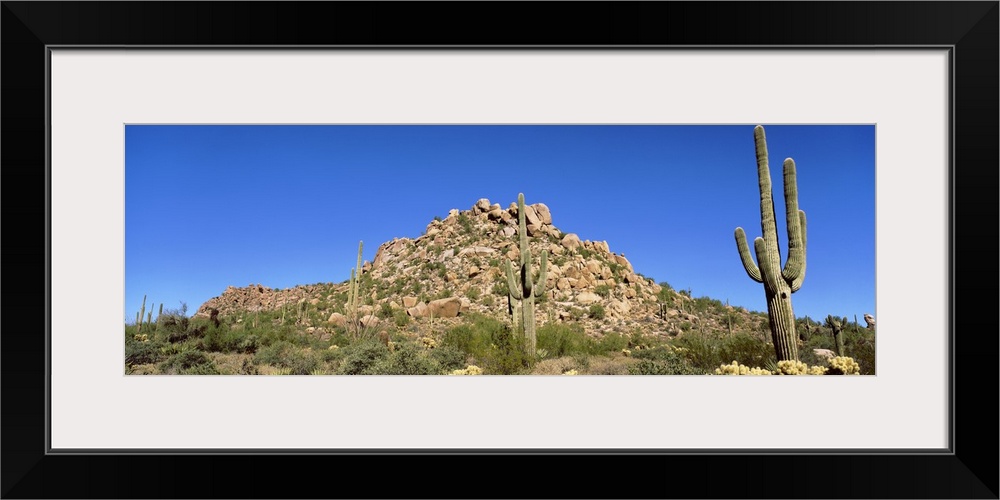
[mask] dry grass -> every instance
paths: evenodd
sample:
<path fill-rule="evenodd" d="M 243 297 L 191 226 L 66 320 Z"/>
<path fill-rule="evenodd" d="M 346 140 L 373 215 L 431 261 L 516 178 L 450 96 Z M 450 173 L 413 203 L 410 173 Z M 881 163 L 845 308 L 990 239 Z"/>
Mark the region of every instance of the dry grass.
<path fill-rule="evenodd" d="M 638 362 L 637 359 L 621 356 L 608 357 L 606 356 L 596 356 L 589 358 L 588 368 L 582 373 L 590 375 L 629 375 L 628 370 L 629 366 Z"/>
<path fill-rule="evenodd" d="M 253 365 L 253 356 L 249 354 L 233 353 L 224 353 L 212 352 L 207 353 L 215 365 L 220 374 L 225 375 L 239 375 L 254 374 Z"/>
<path fill-rule="evenodd" d="M 582 371 L 575 360 L 571 357 L 559 357 L 561 358 L 543 360 L 537 363 L 531 373 L 533 375 L 560 375 L 572 369 L 576 369 Z"/>

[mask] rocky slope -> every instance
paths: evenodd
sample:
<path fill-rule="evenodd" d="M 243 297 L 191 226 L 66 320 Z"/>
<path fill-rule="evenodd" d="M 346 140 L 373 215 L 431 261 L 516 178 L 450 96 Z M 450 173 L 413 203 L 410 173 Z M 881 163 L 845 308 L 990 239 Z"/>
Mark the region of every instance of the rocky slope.
<path fill-rule="evenodd" d="M 429 222 L 423 235 L 417 238 L 399 238 L 380 244 L 373 260 L 362 264 L 362 281 L 367 310 L 386 318 L 404 313 L 412 318 L 447 318 L 477 312 L 508 320 L 505 260 L 516 264 L 519 259 L 517 203 L 512 201 L 506 208 L 481 198 L 467 210 L 452 209 L 446 218 Z M 606 241 L 590 241 L 556 228 L 551 212 L 543 202 L 525 206 L 529 244 L 536 274 L 542 250 L 548 253 L 548 269 L 544 296 L 536 310 L 538 325 L 554 321 L 581 323 L 589 334 L 598 335 L 608 331 L 630 332 L 638 330 L 648 334 L 678 335 L 690 330 L 725 331 L 732 322 L 756 331 L 762 318 L 739 308 L 722 307 L 698 307 L 697 301 L 671 290 L 661 292 L 660 285 L 636 272 L 623 253 L 615 253 Z M 210 299 L 199 307 L 196 316 L 209 317 L 214 308 L 223 317 L 253 312 L 278 310 L 304 328 L 325 329 L 342 323 L 347 282 L 338 284 L 322 283 L 277 290 L 258 284 L 240 288 L 229 286 L 221 296 Z"/>

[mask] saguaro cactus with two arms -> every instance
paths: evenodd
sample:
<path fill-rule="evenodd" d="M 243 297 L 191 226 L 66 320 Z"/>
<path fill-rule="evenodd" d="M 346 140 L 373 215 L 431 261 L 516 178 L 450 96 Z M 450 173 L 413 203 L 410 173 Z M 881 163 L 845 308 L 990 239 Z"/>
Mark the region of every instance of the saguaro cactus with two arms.
<path fill-rule="evenodd" d="M 788 235 L 788 255 L 784 268 L 781 267 L 766 141 L 763 127 L 759 125 L 754 128 L 754 134 L 759 183 L 762 236 L 754 239 L 754 247 L 757 259 L 757 265 L 751 256 L 744 231 L 740 226 L 735 229 L 735 237 L 739 254 L 745 270 L 750 278 L 764 285 L 771 332 L 778 361 L 787 360 L 798 360 L 794 315 L 791 302 L 791 294 L 799 290 L 804 280 L 806 259 L 806 213 L 798 208 L 796 171 L 794 160 L 786 158 L 783 165 L 787 231 Z"/>
<path fill-rule="evenodd" d="M 526 227 L 524 196 L 522 192 L 518 194 L 518 203 L 520 266 L 520 278 L 515 278 L 510 261 L 505 260 L 505 267 L 510 297 L 521 304 L 521 321 L 526 349 L 529 356 L 534 357 L 537 349 L 537 339 L 535 329 L 534 307 L 535 299 L 544 293 L 547 269 L 547 252 L 542 251 L 539 275 L 536 282 L 532 278 L 530 266 L 531 258 Z"/>

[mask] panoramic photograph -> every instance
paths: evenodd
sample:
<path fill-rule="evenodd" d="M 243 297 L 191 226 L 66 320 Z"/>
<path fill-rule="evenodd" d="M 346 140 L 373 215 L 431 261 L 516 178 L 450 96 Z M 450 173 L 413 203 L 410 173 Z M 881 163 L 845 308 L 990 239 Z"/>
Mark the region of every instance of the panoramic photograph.
<path fill-rule="evenodd" d="M 683 375 L 876 375 L 876 178 L 874 125 L 125 125 L 125 302 L 123 306 L 123 366 L 125 375 L 484 375 Z"/>

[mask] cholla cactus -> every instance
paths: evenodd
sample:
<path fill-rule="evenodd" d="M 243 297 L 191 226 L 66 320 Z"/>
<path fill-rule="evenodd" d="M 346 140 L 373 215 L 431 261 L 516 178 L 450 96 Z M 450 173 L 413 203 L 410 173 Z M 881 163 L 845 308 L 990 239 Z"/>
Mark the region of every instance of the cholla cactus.
<path fill-rule="evenodd" d="M 770 371 L 762 368 L 756 367 L 751 368 L 741 364 L 734 360 L 731 364 L 724 364 L 715 370 L 716 375 L 773 375 Z"/>
<path fill-rule="evenodd" d="M 828 368 L 820 366 L 811 366 L 806 374 L 813 375 L 823 375 L 827 374 Z"/>
<path fill-rule="evenodd" d="M 576 369 L 571 369 L 561 374 L 564 375 L 578 375 L 578 373 Z"/>
<path fill-rule="evenodd" d="M 860 375 L 860 368 L 857 362 L 851 357 L 840 356 L 829 359 L 829 370 L 825 373 L 832 375 Z"/>
<path fill-rule="evenodd" d="M 798 208 L 797 185 L 795 163 L 790 157 L 784 161 L 784 193 L 788 239 L 788 255 L 784 268 L 781 267 L 766 143 L 763 127 L 758 125 L 754 130 L 760 198 L 761 225 L 763 236 L 753 240 L 757 263 L 752 258 L 743 228 L 736 227 L 735 237 L 739 254 L 745 270 L 750 278 L 764 286 L 772 338 L 778 361 L 789 360 L 798 360 L 795 327 L 795 319 L 791 302 L 791 294 L 799 290 L 804 279 L 806 259 L 806 213 Z"/>
<path fill-rule="evenodd" d="M 808 373 L 809 368 L 805 363 L 794 360 L 782 360 L 777 362 L 777 368 L 776 375 L 799 375 Z"/>
<path fill-rule="evenodd" d="M 419 340 L 424 348 L 429 349 L 433 349 L 437 347 L 437 343 L 436 340 L 430 337 L 421 337 Z"/>
<path fill-rule="evenodd" d="M 467 365 L 466 369 L 460 369 L 454 370 L 448 374 L 450 375 L 482 375 L 483 372 L 481 368 L 475 365 Z"/>

